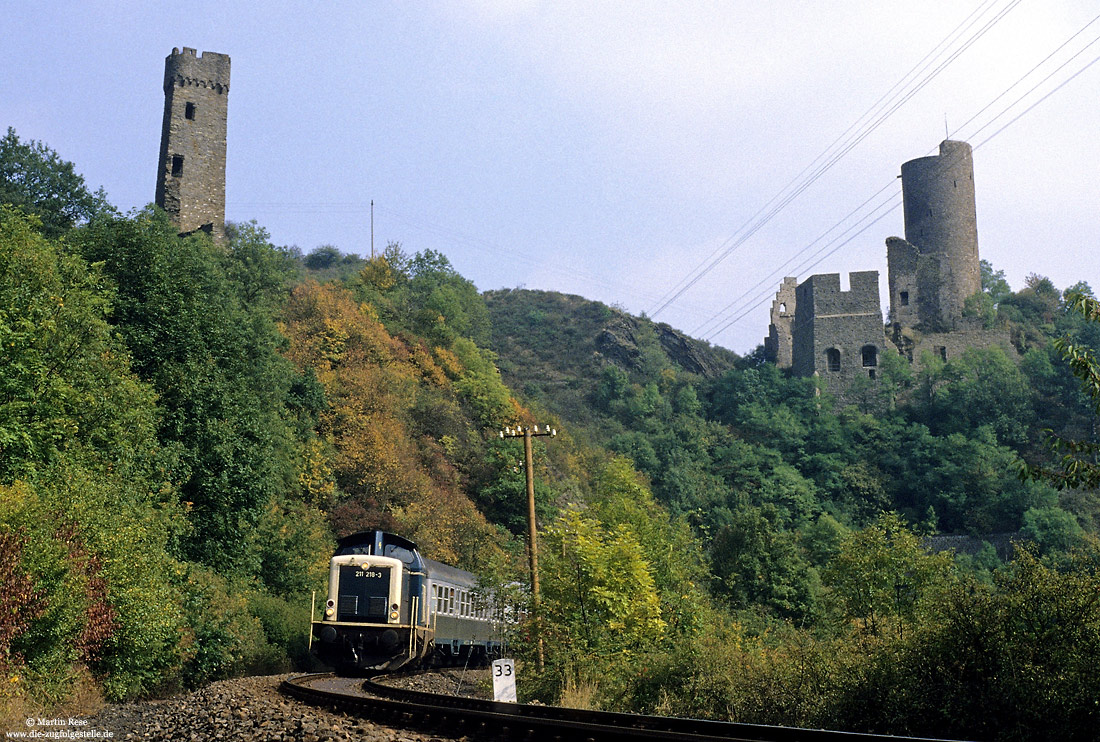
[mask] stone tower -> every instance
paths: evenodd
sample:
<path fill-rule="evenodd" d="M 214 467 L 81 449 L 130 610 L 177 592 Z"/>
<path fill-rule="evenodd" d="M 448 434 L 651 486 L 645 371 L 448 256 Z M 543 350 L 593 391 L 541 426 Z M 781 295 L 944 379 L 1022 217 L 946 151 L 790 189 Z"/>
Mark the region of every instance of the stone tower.
<path fill-rule="evenodd" d="M 965 299 L 981 290 L 973 171 L 972 148 L 965 142 L 946 140 L 940 144 L 938 155 L 914 159 L 901 166 L 904 214 L 905 240 L 894 237 L 887 240 L 891 318 L 895 324 L 907 327 L 920 327 L 926 331 L 940 332 L 953 330 L 962 318 Z"/>
<path fill-rule="evenodd" d="M 862 271 L 849 274 L 849 291 L 842 290 L 840 274 L 813 275 L 797 286 L 792 327 L 792 372 L 800 376 L 822 376 L 831 392 L 842 393 L 857 377 L 876 378 L 879 356 L 885 346 L 885 340 L 878 286 L 878 271 Z"/>
<path fill-rule="evenodd" d="M 217 241 L 224 240 L 227 105 L 230 77 L 230 59 L 228 55 L 208 52 L 197 55 L 195 49 L 185 47 L 174 51 L 166 58 L 164 82 L 165 103 L 155 203 L 165 210 L 182 233 L 205 230 Z"/>

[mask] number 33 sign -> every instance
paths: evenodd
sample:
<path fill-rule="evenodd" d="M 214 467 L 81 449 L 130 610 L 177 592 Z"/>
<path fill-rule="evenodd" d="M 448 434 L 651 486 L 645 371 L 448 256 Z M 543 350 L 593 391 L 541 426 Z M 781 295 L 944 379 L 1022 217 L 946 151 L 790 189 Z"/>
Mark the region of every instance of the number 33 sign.
<path fill-rule="evenodd" d="M 501 659 L 492 661 L 492 672 L 494 692 L 494 700 L 513 703 L 517 701 L 514 663 L 513 659 Z"/>

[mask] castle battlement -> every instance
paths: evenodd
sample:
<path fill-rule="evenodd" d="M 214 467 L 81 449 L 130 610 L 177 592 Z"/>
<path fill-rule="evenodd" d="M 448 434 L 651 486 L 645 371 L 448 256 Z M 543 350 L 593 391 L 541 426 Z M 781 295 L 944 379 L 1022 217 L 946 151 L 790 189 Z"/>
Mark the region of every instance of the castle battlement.
<path fill-rule="evenodd" d="M 181 50 L 176 47 L 166 59 L 164 83 L 166 94 L 171 87 L 190 85 L 212 89 L 218 93 L 228 93 L 230 76 L 230 55 L 211 52 L 196 53 L 196 49 L 185 47 Z"/>
<path fill-rule="evenodd" d="M 842 290 L 839 273 L 812 275 L 797 286 L 794 317 L 791 328 L 792 340 L 792 369 L 797 375 L 822 375 L 832 391 L 840 391 L 858 376 L 875 377 L 878 364 L 878 358 L 885 344 L 877 271 L 863 271 L 849 273 L 849 290 Z"/>

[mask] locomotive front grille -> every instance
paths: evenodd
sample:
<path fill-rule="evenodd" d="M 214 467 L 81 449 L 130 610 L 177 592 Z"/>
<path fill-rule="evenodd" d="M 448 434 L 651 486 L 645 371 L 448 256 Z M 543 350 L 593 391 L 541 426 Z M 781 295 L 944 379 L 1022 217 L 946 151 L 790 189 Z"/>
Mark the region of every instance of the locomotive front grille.
<path fill-rule="evenodd" d="M 390 567 L 344 565 L 340 567 L 337 620 L 363 622 L 386 621 L 389 599 Z"/>

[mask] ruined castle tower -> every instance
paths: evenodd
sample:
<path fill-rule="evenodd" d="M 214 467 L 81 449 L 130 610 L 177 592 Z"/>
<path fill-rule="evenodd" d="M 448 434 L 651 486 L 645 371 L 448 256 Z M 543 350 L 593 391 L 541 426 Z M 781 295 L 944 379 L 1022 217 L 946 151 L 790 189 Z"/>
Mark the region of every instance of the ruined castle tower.
<path fill-rule="evenodd" d="M 880 354 L 885 345 L 885 340 L 878 288 L 878 271 L 864 271 L 849 273 L 849 291 L 842 290 L 840 274 L 815 274 L 797 286 L 792 327 L 792 372 L 800 376 L 818 375 L 824 378 L 829 389 L 840 393 L 859 377 L 875 378 Z"/>
<path fill-rule="evenodd" d="M 972 152 L 970 145 L 964 142 L 945 140 L 940 145 L 938 155 L 914 159 L 901 166 L 904 214 L 905 240 L 893 236 L 887 240 L 891 318 L 895 324 L 905 327 L 919 327 L 928 332 L 943 332 L 955 329 L 962 317 L 965 299 L 981 290 L 980 268 L 977 234 Z"/>
<path fill-rule="evenodd" d="M 770 313 L 769 334 L 764 343 L 765 358 L 781 368 L 790 368 L 793 361 L 793 339 L 792 328 L 795 314 L 797 281 L 796 277 L 785 277 L 774 299 Z"/>
<path fill-rule="evenodd" d="M 216 241 L 224 240 L 227 105 L 230 77 L 230 59 L 228 55 L 208 52 L 197 55 L 195 49 L 185 47 L 174 51 L 166 58 L 164 82 L 165 104 L 155 202 L 166 211 L 183 234 L 199 230 L 208 231 Z"/>

